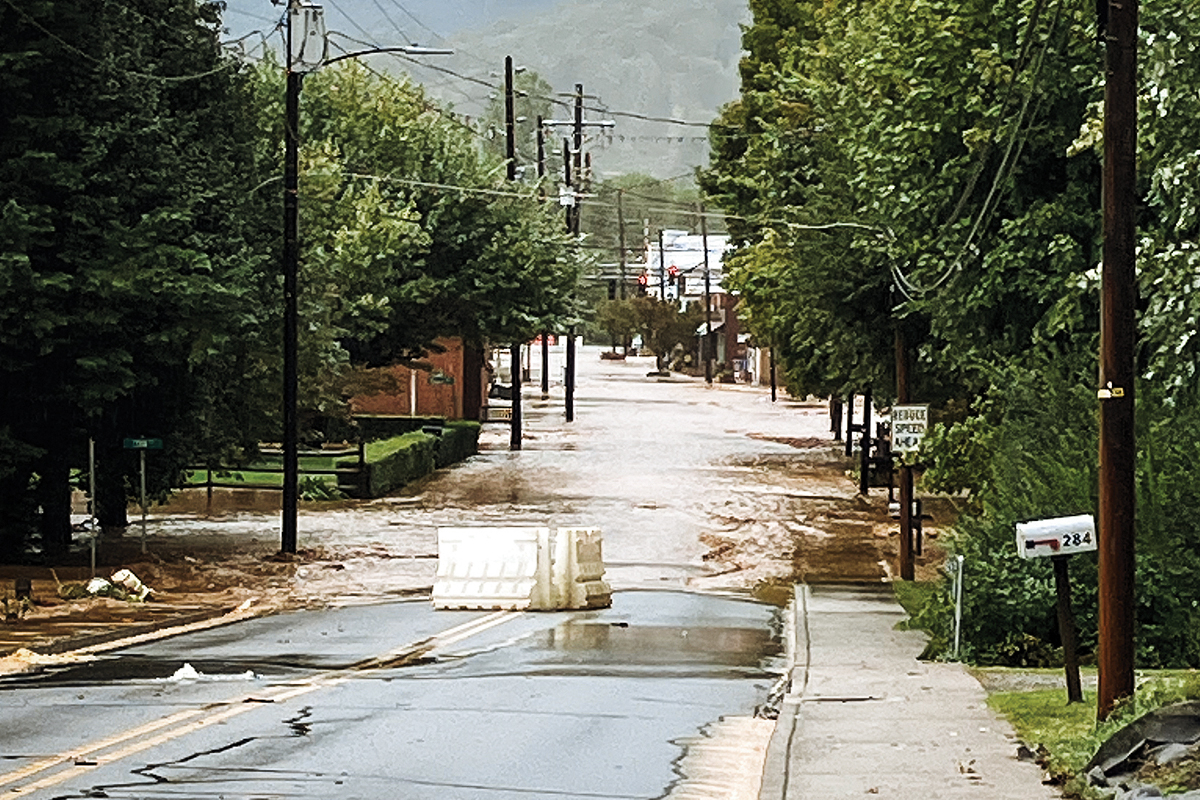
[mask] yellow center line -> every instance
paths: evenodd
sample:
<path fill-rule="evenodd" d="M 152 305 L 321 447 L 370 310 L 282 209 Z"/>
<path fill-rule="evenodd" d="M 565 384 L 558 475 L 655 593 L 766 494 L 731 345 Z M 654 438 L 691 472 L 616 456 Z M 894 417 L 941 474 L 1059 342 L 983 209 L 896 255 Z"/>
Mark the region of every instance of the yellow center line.
<path fill-rule="evenodd" d="M 48 758 L 12 772 L 0 776 L 0 785 L 12 783 L 69 761 L 79 760 L 98 751 L 117 745 L 132 738 L 142 736 L 164 727 L 176 724 L 203 713 L 203 709 L 188 709 L 150 722 L 128 731 L 85 746 L 81 749 L 65 754 Z"/>
<path fill-rule="evenodd" d="M 340 670 L 306 679 L 300 684 L 289 683 L 252 695 L 208 704 L 202 708 L 184 710 L 89 744 L 65 754 L 48 758 L 0 776 L 0 786 L 18 782 L 69 763 L 69 767 L 46 776 L 34 782 L 5 791 L 5 796 L 21 796 L 52 786 L 94 770 L 98 766 L 113 763 L 151 748 L 263 706 L 286 701 L 317 690 L 334 686 L 383 667 L 355 670 Z M 501 611 L 448 629 L 429 638 L 393 649 L 379 657 L 380 661 L 413 652 L 426 652 L 465 639 L 520 616 L 521 612 Z M 104 752 L 122 745 L 127 746 L 110 752 Z M 223 711 L 212 710 L 226 705 Z"/>

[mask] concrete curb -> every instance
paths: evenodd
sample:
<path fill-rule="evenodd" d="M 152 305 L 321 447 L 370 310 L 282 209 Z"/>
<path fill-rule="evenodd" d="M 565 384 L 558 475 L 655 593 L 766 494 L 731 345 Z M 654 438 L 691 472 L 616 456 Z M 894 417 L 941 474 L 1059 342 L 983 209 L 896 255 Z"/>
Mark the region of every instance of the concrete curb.
<path fill-rule="evenodd" d="M 794 587 L 793 596 L 789 610 L 791 618 L 786 645 L 789 656 L 789 680 L 788 689 L 782 700 L 774 731 L 770 739 L 764 764 L 759 800 L 784 800 L 788 786 L 788 772 L 792 743 L 799 720 L 799 695 L 803 693 L 808 665 L 808 644 L 805 620 L 807 586 L 798 583 Z"/>
<path fill-rule="evenodd" d="M 175 615 L 143 623 L 135 623 L 96 632 L 43 639 L 3 653 L 0 657 L 7 657 L 22 649 L 44 656 L 61 655 L 84 650 L 95 652 L 118 647 L 127 640 L 145 640 L 153 634 L 162 634 L 151 638 L 165 638 L 195 630 L 200 623 L 210 622 L 214 623 L 203 627 L 216 627 L 271 613 L 278 609 L 266 606 L 253 610 L 248 609 L 242 614 L 233 615 L 239 608 L 235 606 L 222 606 Z M 108 649 L 103 645 L 113 645 Z"/>

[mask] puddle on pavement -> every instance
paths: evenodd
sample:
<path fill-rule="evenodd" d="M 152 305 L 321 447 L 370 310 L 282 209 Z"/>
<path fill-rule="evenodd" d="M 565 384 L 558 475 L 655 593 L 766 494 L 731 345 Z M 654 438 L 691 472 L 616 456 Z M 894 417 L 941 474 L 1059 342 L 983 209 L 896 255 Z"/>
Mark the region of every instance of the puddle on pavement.
<path fill-rule="evenodd" d="M 569 664 L 647 666 L 760 668 L 783 653 L 781 644 L 771 631 L 764 628 L 649 626 L 625 623 L 585 622 L 572 621 L 543 632 L 534 641 L 534 648 L 559 656 Z"/>

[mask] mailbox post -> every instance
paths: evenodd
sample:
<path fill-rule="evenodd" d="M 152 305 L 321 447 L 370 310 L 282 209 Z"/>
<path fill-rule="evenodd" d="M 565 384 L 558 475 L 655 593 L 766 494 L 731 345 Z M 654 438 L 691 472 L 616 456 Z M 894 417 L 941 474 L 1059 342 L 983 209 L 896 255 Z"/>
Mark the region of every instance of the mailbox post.
<path fill-rule="evenodd" d="M 1094 519 L 1091 515 L 1079 515 L 1017 524 L 1016 535 L 1018 554 L 1024 558 L 1050 557 L 1053 563 L 1055 575 L 1058 626 L 1064 653 L 1064 666 L 1068 695 L 1068 703 L 1083 702 L 1079 669 L 1075 626 L 1071 602 L 1068 565 L 1070 556 L 1075 553 L 1097 550 L 1097 542 Z"/>

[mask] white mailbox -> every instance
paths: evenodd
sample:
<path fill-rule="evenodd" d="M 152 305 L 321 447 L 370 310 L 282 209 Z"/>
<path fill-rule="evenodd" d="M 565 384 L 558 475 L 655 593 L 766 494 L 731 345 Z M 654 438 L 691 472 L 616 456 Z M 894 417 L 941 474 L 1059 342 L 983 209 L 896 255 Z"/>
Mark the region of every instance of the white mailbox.
<path fill-rule="evenodd" d="M 1091 515 L 1077 515 L 1016 524 L 1016 539 L 1018 554 L 1024 558 L 1048 557 L 1097 550 L 1097 540 L 1094 520 Z"/>

